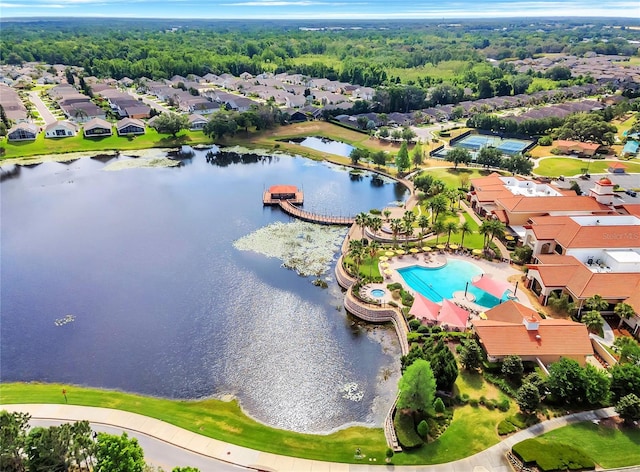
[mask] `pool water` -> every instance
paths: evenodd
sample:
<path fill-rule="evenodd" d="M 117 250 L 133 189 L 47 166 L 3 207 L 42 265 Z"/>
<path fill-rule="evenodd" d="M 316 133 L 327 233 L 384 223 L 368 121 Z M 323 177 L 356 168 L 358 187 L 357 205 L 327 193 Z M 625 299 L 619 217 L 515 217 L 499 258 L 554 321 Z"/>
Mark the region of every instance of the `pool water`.
<path fill-rule="evenodd" d="M 374 289 L 370 292 L 373 297 L 380 298 L 384 296 L 386 292 L 382 289 Z"/>
<path fill-rule="evenodd" d="M 479 267 L 469 262 L 458 260 L 449 260 L 447 264 L 439 268 L 428 268 L 416 266 L 412 266 L 397 270 L 412 289 L 435 302 L 440 302 L 444 298 L 451 299 L 454 292 L 465 290 L 466 283 L 469 282 L 467 291 L 475 296 L 475 303 L 490 309 L 500 303 L 499 299 L 488 293 L 475 287 L 471 283 L 473 278 L 483 273 Z"/>

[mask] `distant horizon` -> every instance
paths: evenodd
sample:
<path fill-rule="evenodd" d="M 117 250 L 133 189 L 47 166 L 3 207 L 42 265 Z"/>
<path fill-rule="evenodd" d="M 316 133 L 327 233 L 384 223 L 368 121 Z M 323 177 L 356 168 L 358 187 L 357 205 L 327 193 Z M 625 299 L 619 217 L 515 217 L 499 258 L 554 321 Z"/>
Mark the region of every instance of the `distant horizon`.
<path fill-rule="evenodd" d="M 446 3 L 431 3 L 407 0 L 398 0 L 391 2 L 384 0 L 215 0 L 204 4 L 195 0 L 171 0 L 163 1 L 141 0 L 29 0 L 0 1 L 0 8 L 3 12 L 1 21 L 30 19 L 83 18 L 105 18 L 167 20 L 305 20 L 313 21 L 356 20 L 474 20 L 533 18 L 559 18 L 640 19 L 640 4 L 635 0 L 590 0 L 582 1 L 536 0 L 477 0 L 453 0 Z"/>

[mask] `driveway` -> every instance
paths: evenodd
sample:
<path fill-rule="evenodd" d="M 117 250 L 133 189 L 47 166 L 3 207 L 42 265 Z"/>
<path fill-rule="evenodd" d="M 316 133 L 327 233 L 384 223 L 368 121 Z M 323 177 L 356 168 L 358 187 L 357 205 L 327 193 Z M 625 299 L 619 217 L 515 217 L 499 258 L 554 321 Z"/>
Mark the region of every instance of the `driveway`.
<path fill-rule="evenodd" d="M 29 95 L 29 99 L 33 104 L 42 118 L 45 122 L 45 126 L 59 121 L 57 119 L 51 112 L 42 100 L 36 91 L 31 91 L 27 94 Z"/>
<path fill-rule="evenodd" d="M 138 94 L 130 90 L 126 91 L 133 97 L 138 100 L 142 100 L 142 102 L 154 109 L 164 113 L 176 113 L 171 110 L 155 101 L 148 98 L 143 95 Z"/>

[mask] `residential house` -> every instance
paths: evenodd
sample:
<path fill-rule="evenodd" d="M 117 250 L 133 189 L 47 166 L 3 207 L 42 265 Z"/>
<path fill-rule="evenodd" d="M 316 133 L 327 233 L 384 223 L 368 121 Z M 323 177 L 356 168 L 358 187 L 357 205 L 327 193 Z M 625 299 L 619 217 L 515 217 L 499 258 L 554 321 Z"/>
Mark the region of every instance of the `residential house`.
<path fill-rule="evenodd" d="M 7 135 L 7 139 L 9 142 L 18 141 L 35 140 L 39 132 L 39 128 L 35 124 L 31 123 L 20 123 L 15 125 L 9 129 Z"/>
<path fill-rule="evenodd" d="M 117 135 L 121 136 L 140 135 L 145 134 L 145 125 L 141 120 L 129 118 L 125 118 L 120 120 L 116 123 Z"/>
<path fill-rule="evenodd" d="M 568 140 L 558 140 L 554 142 L 554 147 L 558 149 L 563 154 L 569 155 L 570 154 L 576 155 L 582 157 L 593 157 L 602 147 L 602 145 L 598 143 L 586 143 Z"/>
<path fill-rule="evenodd" d="M 204 127 L 208 122 L 206 118 L 201 115 L 197 114 L 192 114 L 188 116 L 189 124 L 189 129 L 192 130 L 202 130 Z"/>
<path fill-rule="evenodd" d="M 624 174 L 626 171 L 627 166 L 619 162 L 613 162 L 608 168 L 608 172 L 616 174 Z M 636 149 L 637 151 L 638 147 L 636 144 Z"/>
<path fill-rule="evenodd" d="M 93 118 L 85 123 L 83 127 L 83 133 L 85 137 L 97 137 L 112 136 L 112 124 L 103 119 L 99 118 Z"/>
<path fill-rule="evenodd" d="M 45 129 L 45 138 L 59 138 L 76 136 L 78 131 L 78 127 L 75 123 L 68 121 L 59 121 L 49 124 Z"/>
<path fill-rule="evenodd" d="M 526 361 L 536 362 L 540 367 L 546 370 L 546 366 L 563 358 L 572 359 L 585 366 L 588 357 L 594 355 L 593 348 L 585 324 L 563 319 L 542 318 L 536 311 L 514 301 L 507 301 L 485 312 L 486 319 L 473 320 L 473 330 L 478 339 L 480 344 L 485 351 L 490 362 L 502 361 L 506 356 L 515 355 Z"/>

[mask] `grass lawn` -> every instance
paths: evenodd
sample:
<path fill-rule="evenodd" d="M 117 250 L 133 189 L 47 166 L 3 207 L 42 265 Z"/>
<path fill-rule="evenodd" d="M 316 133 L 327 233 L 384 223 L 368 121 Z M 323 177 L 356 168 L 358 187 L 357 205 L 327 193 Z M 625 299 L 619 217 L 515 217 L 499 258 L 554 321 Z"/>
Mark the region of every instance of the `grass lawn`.
<path fill-rule="evenodd" d="M 425 169 L 426 172 L 443 181 L 448 188 L 460 188 L 460 180 L 463 176 L 468 179 L 472 179 L 488 175 L 492 173 L 478 168 L 459 167 L 457 170 L 450 166 L 449 168 L 435 168 L 433 169 L 429 168 Z M 447 166 L 452 164 L 445 161 L 439 161 L 440 165 Z"/>
<path fill-rule="evenodd" d="M 486 381 L 480 373 L 466 371 L 468 370 L 461 369 L 458 377 L 455 383 L 455 394 L 467 394 L 471 398 L 480 399 L 483 395 L 487 400 L 494 399 L 499 401 L 508 397 L 503 393 L 494 385 Z"/>
<path fill-rule="evenodd" d="M 69 404 L 114 408 L 137 413 L 159 419 L 202 435 L 258 450 L 279 454 L 327 461 L 354 462 L 354 450 L 359 447 L 367 457 L 376 457 L 378 462 L 384 461 L 386 446 L 383 430 L 379 428 L 352 427 L 327 435 L 301 434 L 267 427 L 244 415 L 236 401 L 226 402 L 220 400 L 180 401 L 141 396 L 112 391 L 101 390 L 57 384 L 41 384 L 37 383 L 21 384 L 11 384 L 0 384 L 0 397 L 3 404 L 20 403 L 63 403 L 62 388 L 66 389 Z"/>
<path fill-rule="evenodd" d="M 589 167 L 589 173 L 596 174 L 607 173 L 607 169 L 610 164 L 621 161 L 603 160 L 595 160 L 590 163 L 586 160 L 571 158 L 554 157 L 541 160 L 538 165 L 533 171 L 534 175 L 539 175 L 552 177 L 556 177 L 561 175 L 568 176 L 573 176 L 580 175 L 583 168 Z M 627 173 L 640 173 L 640 162 L 634 161 L 625 161 L 624 164 L 627 168 Z"/>
<path fill-rule="evenodd" d="M 437 79 L 448 80 L 460 75 L 469 68 L 467 61 L 451 60 L 439 62 L 437 67 L 429 63 L 419 67 L 411 68 L 386 68 L 387 76 L 399 77 L 404 84 L 411 80 L 415 82 L 421 77 L 429 77 Z"/>
<path fill-rule="evenodd" d="M 584 422 L 563 427 L 544 434 L 539 438 L 570 444 L 575 444 L 587 452 L 594 461 L 604 468 L 613 468 L 640 465 L 640 429 L 623 428 L 619 429 L 606 425 L 597 425 L 590 422 Z"/>
<path fill-rule="evenodd" d="M 513 407 L 509 412 L 502 412 L 497 409 L 491 411 L 482 406 L 472 407 L 468 405 L 455 409 L 453 421 L 447 429 L 437 440 L 424 445 L 419 449 L 395 455 L 392 463 L 399 465 L 407 464 L 442 463 L 453 461 L 479 452 L 499 442 L 500 439 L 496 431 L 496 425 L 505 418 L 514 413 L 517 407 Z"/>
<path fill-rule="evenodd" d="M 301 434 L 267 427 L 246 416 L 235 401 L 229 402 L 218 400 L 186 401 L 170 400 L 111 391 L 57 384 L 25 383 L 0 383 L 0 397 L 3 404 L 24 403 L 39 403 L 62 404 L 64 400 L 61 394 L 62 388 L 66 389 L 69 404 L 121 409 L 159 419 L 205 436 L 254 449 L 278 454 L 325 461 L 356 463 L 353 452 L 359 447 L 366 458 L 376 458 L 378 463 L 383 463 L 387 446 L 382 428 L 351 427 L 328 435 Z M 458 460 L 483 450 L 499 441 L 495 425 L 514 412 L 490 411 L 483 407 L 464 406 L 455 410 L 453 421 L 445 433 L 436 441 L 428 444 L 416 452 L 396 454 L 394 464 L 432 464 Z M 493 397 L 492 393 L 484 393 L 487 398 Z M 481 395 L 472 391 L 473 398 Z"/>
<path fill-rule="evenodd" d="M 200 131 L 183 131 L 174 139 L 170 135 L 160 134 L 153 128 L 146 128 L 146 134 L 133 137 L 121 137 L 116 135 L 100 138 L 85 138 L 80 134 L 74 137 L 55 139 L 44 139 L 44 133 L 40 133 L 35 141 L 17 142 L 7 143 L 6 138 L 0 143 L 6 150 L 3 159 L 10 158 L 29 157 L 38 155 L 90 151 L 132 150 L 159 147 L 175 147 L 185 144 L 208 144 L 213 142 Z"/>

